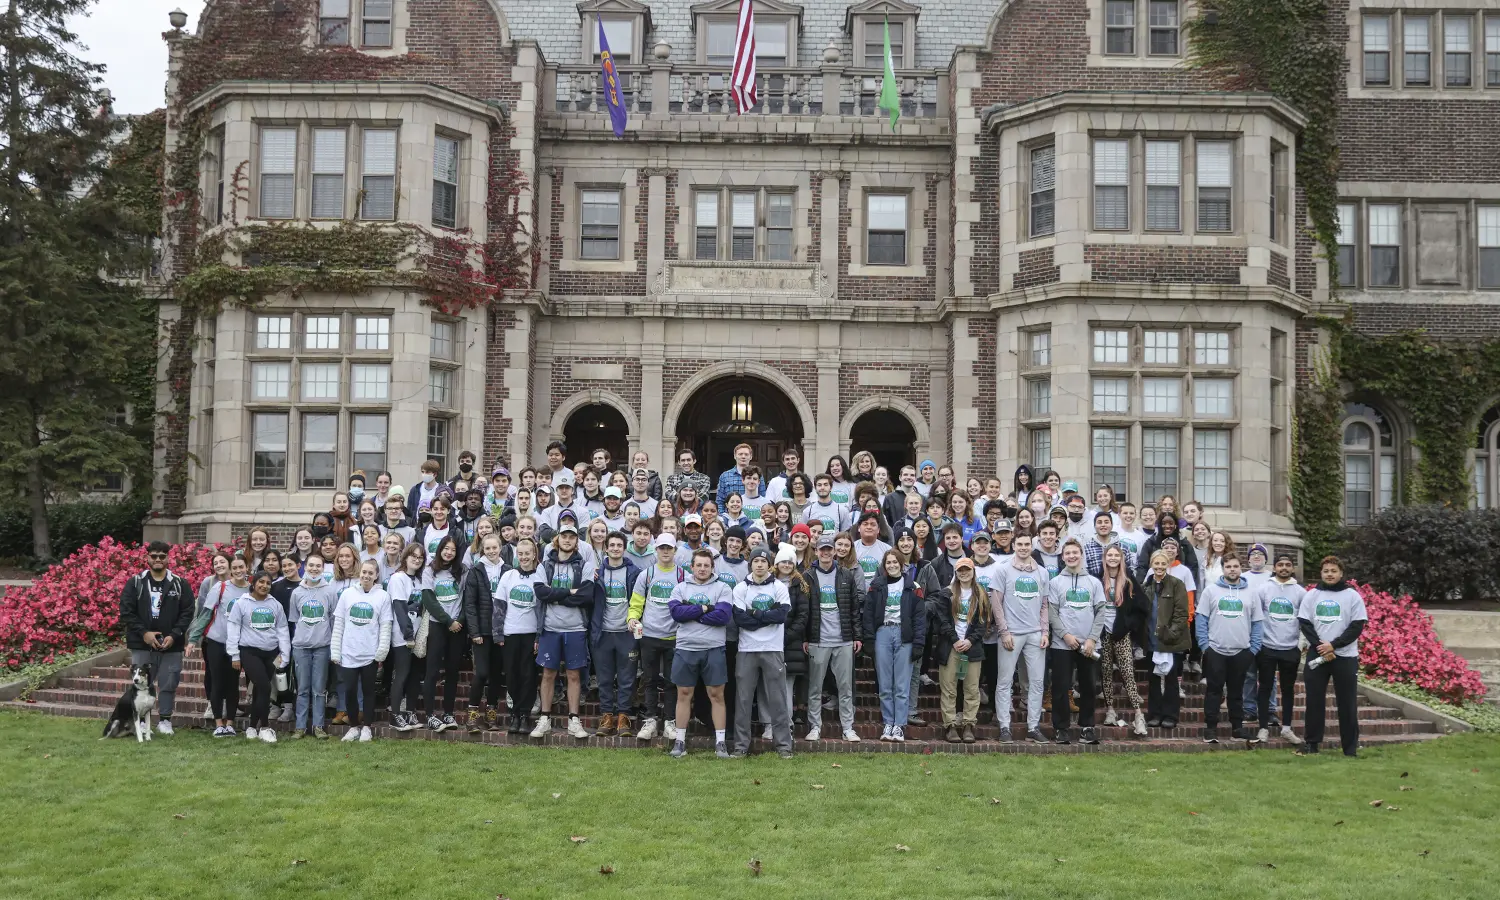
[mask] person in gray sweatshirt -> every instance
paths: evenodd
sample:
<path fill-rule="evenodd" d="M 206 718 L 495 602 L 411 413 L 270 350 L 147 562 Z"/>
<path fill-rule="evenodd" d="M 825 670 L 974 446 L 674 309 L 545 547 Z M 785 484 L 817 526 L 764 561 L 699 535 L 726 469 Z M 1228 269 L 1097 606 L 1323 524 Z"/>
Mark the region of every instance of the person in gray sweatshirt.
<path fill-rule="evenodd" d="M 1280 737 L 1295 742 L 1299 740 L 1293 731 L 1290 721 L 1300 660 L 1299 645 L 1300 622 L 1298 614 L 1305 591 L 1295 577 L 1295 557 L 1289 553 L 1278 553 L 1271 578 L 1263 582 L 1256 591 L 1256 599 L 1264 616 L 1261 649 L 1257 657 L 1258 690 L 1257 703 L 1259 726 L 1256 742 L 1267 741 L 1276 711 L 1271 702 L 1274 686 L 1279 676 L 1281 690 L 1281 708 L 1288 713 L 1280 728 Z"/>
<path fill-rule="evenodd" d="M 1217 728 L 1221 701 L 1227 701 L 1233 737 L 1242 741 L 1251 739 L 1243 727 L 1242 691 L 1244 677 L 1261 645 L 1263 613 L 1248 581 L 1241 576 L 1242 565 L 1237 555 L 1223 558 L 1223 574 L 1200 594 L 1197 600 L 1195 626 L 1200 646 L 1203 650 L 1203 668 L 1206 679 L 1204 743 L 1218 743 Z"/>
<path fill-rule="evenodd" d="M 215 720 L 214 737 L 232 737 L 236 733 L 233 726 L 238 701 L 240 676 L 233 666 L 226 648 L 227 634 L 227 620 L 237 601 L 249 591 L 247 564 L 242 557 L 234 557 L 229 563 L 229 579 L 219 582 L 211 588 L 190 629 L 187 639 L 187 654 L 191 655 L 193 645 L 201 646 L 206 672 L 212 676 L 206 683 L 209 703 Z"/>
<path fill-rule="evenodd" d="M 291 738 L 297 739 L 307 735 L 326 740 L 329 734 L 324 730 L 326 685 L 332 630 L 332 614 L 338 599 L 338 593 L 326 577 L 324 561 L 321 556 L 313 555 L 306 562 L 302 580 L 292 592 L 289 605 L 288 621 L 296 626 L 291 644 L 295 675 L 297 683 L 295 724 Z"/>
<path fill-rule="evenodd" d="M 677 736 L 671 751 L 673 758 L 687 755 L 685 746 L 693 692 L 700 679 L 707 689 L 712 707 L 716 755 L 727 759 L 729 755 L 725 739 L 726 713 L 723 688 L 729 677 L 724 648 L 727 624 L 732 620 L 733 591 L 714 575 L 714 552 L 702 547 L 693 553 L 690 579 L 676 585 L 669 601 L 670 615 L 677 624 L 677 641 L 672 666 L 672 681 L 677 687 Z"/>
<path fill-rule="evenodd" d="M 1000 741 L 1012 742 L 1011 723 L 1013 686 L 1017 665 L 1024 659 L 1027 677 L 1027 738 L 1036 744 L 1047 742 L 1040 730 L 1044 681 L 1043 676 L 1048 625 L 1049 575 L 1033 558 L 1033 537 L 1025 532 L 1014 535 L 1013 556 L 1000 570 L 1000 582 L 990 596 L 1001 644 L 996 695 L 996 719 L 1000 726 Z"/>
<path fill-rule="evenodd" d="M 1304 674 L 1306 701 L 1303 754 L 1317 753 L 1325 731 L 1326 695 L 1330 679 L 1334 682 L 1342 749 L 1346 756 L 1357 756 L 1359 733 L 1357 686 L 1359 655 L 1358 639 L 1368 620 L 1363 597 L 1345 580 L 1341 560 L 1329 555 L 1320 562 L 1321 579 L 1306 592 L 1299 610 L 1300 630 L 1309 643 L 1308 661 Z"/>
<path fill-rule="evenodd" d="M 1070 690 L 1076 673 L 1079 687 L 1078 720 L 1081 727 L 1080 743 L 1097 745 L 1098 739 L 1094 727 L 1096 688 L 1094 663 L 1105 622 L 1105 595 L 1101 583 L 1084 569 L 1084 555 L 1081 543 L 1070 536 L 1061 548 L 1062 571 L 1048 582 L 1048 619 L 1052 638 L 1048 656 L 1052 675 L 1052 707 L 1055 741 L 1060 744 L 1070 743 Z"/>
<path fill-rule="evenodd" d="M 253 690 L 250 716 L 246 734 L 247 739 L 259 738 L 266 743 L 276 743 L 275 731 L 269 727 L 268 715 L 273 673 L 291 655 L 290 634 L 286 616 L 280 604 L 270 593 L 272 576 L 262 570 L 251 580 L 249 593 L 236 602 L 226 618 L 226 648 L 235 672 L 244 671 L 251 681 Z"/>

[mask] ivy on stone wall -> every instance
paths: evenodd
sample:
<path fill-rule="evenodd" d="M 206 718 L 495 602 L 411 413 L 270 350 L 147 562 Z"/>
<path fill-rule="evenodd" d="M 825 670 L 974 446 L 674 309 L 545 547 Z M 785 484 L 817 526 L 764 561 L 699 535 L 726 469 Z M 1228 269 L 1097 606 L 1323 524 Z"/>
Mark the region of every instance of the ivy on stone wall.
<path fill-rule="evenodd" d="M 1337 137 L 1338 103 L 1343 93 L 1345 36 L 1330 29 L 1328 0 L 1201 0 L 1199 16 L 1187 24 L 1191 63 L 1218 77 L 1227 91 L 1266 91 L 1286 101 L 1306 117 L 1307 122 L 1298 140 L 1296 176 L 1307 202 L 1312 235 L 1328 259 L 1331 283 L 1337 284 L 1337 178 L 1339 166 Z"/>
<path fill-rule="evenodd" d="M 1288 485 L 1293 498 L 1292 519 L 1304 541 L 1304 559 L 1317 561 L 1335 550 L 1342 519 L 1343 487 L 1340 423 L 1343 413 L 1343 397 L 1332 360 L 1318 362 L 1309 383 L 1298 386 L 1292 438 L 1293 458 Z"/>
<path fill-rule="evenodd" d="M 1338 368 L 1354 393 L 1367 393 L 1398 407 L 1411 425 L 1411 440 L 1421 457 L 1404 482 L 1403 499 L 1411 503 L 1440 503 L 1462 508 L 1469 504 L 1473 490 L 1467 452 L 1475 445 L 1477 420 L 1500 393 L 1500 342 L 1466 345 L 1436 343 L 1419 331 L 1383 337 L 1368 337 L 1349 330 L 1339 332 L 1334 347 Z"/>

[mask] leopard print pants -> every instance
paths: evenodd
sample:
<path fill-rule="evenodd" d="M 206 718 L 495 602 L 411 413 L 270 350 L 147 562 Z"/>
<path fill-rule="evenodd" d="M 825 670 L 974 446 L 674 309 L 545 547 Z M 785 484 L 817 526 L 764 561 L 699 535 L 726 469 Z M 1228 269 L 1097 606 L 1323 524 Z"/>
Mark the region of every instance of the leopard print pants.
<path fill-rule="evenodd" d="M 1114 676 L 1117 669 L 1121 680 L 1125 683 L 1127 696 L 1134 711 L 1140 712 L 1142 705 L 1135 674 L 1132 643 L 1128 635 L 1106 637 L 1100 652 L 1102 673 L 1101 683 L 1107 708 L 1114 708 Z"/>

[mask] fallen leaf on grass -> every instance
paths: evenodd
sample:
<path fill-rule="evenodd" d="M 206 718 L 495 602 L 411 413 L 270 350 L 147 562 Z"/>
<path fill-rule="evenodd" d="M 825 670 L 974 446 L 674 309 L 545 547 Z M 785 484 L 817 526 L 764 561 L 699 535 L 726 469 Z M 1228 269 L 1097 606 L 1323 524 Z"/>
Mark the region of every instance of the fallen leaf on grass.
<path fill-rule="evenodd" d="M 48 754 L 44 754 L 42 758 L 45 759 L 49 759 L 53 756 L 49 752 Z"/>
<path fill-rule="evenodd" d="M 1392 805 L 1385 808 L 1392 811 L 1399 811 L 1401 808 L 1398 806 Z"/>
<path fill-rule="evenodd" d="M 831 764 L 831 768 L 837 769 L 841 769 L 843 765 L 836 763 Z"/>
<path fill-rule="evenodd" d="M 293 867 L 305 865 L 308 863 L 308 859 L 295 859 L 290 863 Z"/>
<path fill-rule="evenodd" d="M 1407 771 L 1403 771 L 1399 777 L 1403 779 L 1408 777 L 1409 776 L 1409 772 Z"/>
<path fill-rule="evenodd" d="M 1060 863 L 1066 863 L 1067 861 L 1066 859 L 1062 858 L 1055 858 L 1055 862 Z"/>
<path fill-rule="evenodd" d="M 552 795 L 551 795 L 553 799 L 558 799 L 563 795 L 560 793 L 552 793 Z"/>
<path fill-rule="evenodd" d="M 755 785 L 760 785 L 762 784 L 761 780 L 757 779 L 754 779 L 752 783 Z"/>
<path fill-rule="evenodd" d="M 990 802 L 992 806 L 993 805 L 1000 805 L 1002 801 L 998 798 L 991 798 Z"/>
<path fill-rule="evenodd" d="M 1428 856 L 1431 850 L 1422 850 L 1418 855 L 1422 857 Z"/>
<path fill-rule="evenodd" d="M 761 875 L 762 869 L 762 863 L 760 859 L 756 858 L 751 858 L 748 862 L 748 867 L 754 876 L 757 877 Z"/>
<path fill-rule="evenodd" d="M 932 755 L 934 751 L 931 745 L 923 748 L 922 755 Z"/>
<path fill-rule="evenodd" d="M 587 842 L 588 838 L 584 836 L 576 835 L 572 835 L 569 839 L 572 843 L 579 844 Z"/>
<path fill-rule="evenodd" d="M 1156 768 L 1151 768 L 1146 770 L 1147 773 L 1156 773 L 1160 770 Z"/>
<path fill-rule="evenodd" d="M 1400 786 L 1399 790 L 1403 792 L 1413 790 L 1412 786 Z"/>
<path fill-rule="evenodd" d="M 1344 824 L 1344 820 L 1339 820 L 1334 823 L 1333 823 L 1335 827 L 1340 826 Z"/>
<path fill-rule="evenodd" d="M 601 875 L 609 876 L 614 874 L 616 869 L 611 865 L 601 865 L 599 871 Z"/>
<path fill-rule="evenodd" d="M 173 815 L 173 818 L 179 820 L 185 819 L 187 817 L 186 814 L 178 813 Z"/>
<path fill-rule="evenodd" d="M 1371 807 L 1378 807 L 1382 806 L 1384 801 L 1379 799 L 1368 802 Z"/>
<path fill-rule="evenodd" d="M 1267 868 L 1271 869 L 1275 869 L 1278 867 L 1273 863 L 1268 863 L 1263 863 L 1262 865 Z"/>
<path fill-rule="evenodd" d="M 825 788 L 825 785 L 821 784 L 811 784 L 811 788 L 815 790 L 821 790 Z"/>
<path fill-rule="evenodd" d="M 511 900 L 508 896 L 501 894 L 497 894 L 495 900 Z"/>
<path fill-rule="evenodd" d="M 901 844 L 896 844 L 894 847 L 895 850 L 899 852 L 909 852 L 911 848 L 907 845 Z"/>
<path fill-rule="evenodd" d="M 1199 816 L 1200 814 L 1199 812 L 1193 811 L 1189 811 L 1189 815 L 1194 816 Z"/>
<path fill-rule="evenodd" d="M 488 825 L 493 824 L 493 820 L 484 820 L 484 824 Z"/>

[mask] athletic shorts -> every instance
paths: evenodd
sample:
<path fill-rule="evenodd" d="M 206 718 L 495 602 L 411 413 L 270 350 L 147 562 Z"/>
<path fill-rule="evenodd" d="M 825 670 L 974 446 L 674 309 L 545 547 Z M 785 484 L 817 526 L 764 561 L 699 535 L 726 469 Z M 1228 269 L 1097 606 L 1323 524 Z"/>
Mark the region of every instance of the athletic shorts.
<path fill-rule="evenodd" d="M 706 650 L 689 650 L 678 648 L 673 657 L 671 672 L 672 682 L 679 687 L 695 687 L 700 681 L 707 686 L 715 686 L 724 685 L 728 679 L 728 673 L 725 650 L 722 646 Z"/>
<path fill-rule="evenodd" d="M 555 670 L 577 670 L 585 668 L 588 662 L 587 632 L 547 632 L 539 635 L 537 663 L 541 668 Z"/>

